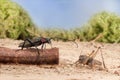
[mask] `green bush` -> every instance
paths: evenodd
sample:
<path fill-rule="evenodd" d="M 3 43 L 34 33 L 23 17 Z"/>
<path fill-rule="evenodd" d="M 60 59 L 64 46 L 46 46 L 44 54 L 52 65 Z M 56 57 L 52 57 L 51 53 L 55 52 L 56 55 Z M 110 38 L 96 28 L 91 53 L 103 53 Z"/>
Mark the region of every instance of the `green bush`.
<path fill-rule="evenodd" d="M 0 0 L 0 37 L 2 38 L 4 38 L 8 37 L 6 38 L 19 39 L 26 39 L 24 38 L 34 36 L 33 31 L 34 33 L 37 32 L 35 27 L 34 26 L 34 25 L 31 20 L 29 16 L 26 12 L 25 10 L 24 10 L 17 4 L 9 0 Z"/>
<path fill-rule="evenodd" d="M 87 29 L 83 30 L 84 33 L 86 33 L 84 36 L 88 42 L 89 41 L 95 39 L 99 34 L 103 34 L 101 35 L 103 36 L 96 41 L 107 42 L 112 43 L 116 42 L 120 42 L 120 36 L 119 38 L 120 32 L 120 17 L 112 13 L 104 12 L 100 12 L 102 13 L 99 13 L 92 17 L 88 24 L 89 25 L 87 25 L 83 27 Z"/>

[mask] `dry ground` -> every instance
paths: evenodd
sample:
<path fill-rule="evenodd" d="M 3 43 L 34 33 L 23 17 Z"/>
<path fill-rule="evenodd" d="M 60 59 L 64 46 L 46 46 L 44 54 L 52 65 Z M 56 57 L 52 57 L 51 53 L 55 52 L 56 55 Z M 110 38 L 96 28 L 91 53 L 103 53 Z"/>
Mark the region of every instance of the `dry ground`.
<path fill-rule="evenodd" d="M 59 48 L 59 56 L 60 58 L 59 63 L 60 61 L 59 65 L 35 65 L 11 64 L 1 64 L 0 71 L 0 80 L 120 80 L 120 44 L 103 44 L 104 46 L 102 50 L 103 52 L 103 57 L 104 55 L 106 65 L 108 69 L 108 72 L 101 70 L 103 71 L 97 70 L 93 70 L 86 67 L 80 67 L 79 64 L 76 68 L 76 66 L 71 66 L 74 62 L 78 60 L 80 54 L 87 54 L 87 53 L 91 52 L 91 51 L 96 49 L 90 44 L 92 43 L 86 42 L 77 42 L 79 46 L 78 48 L 75 47 L 77 46 L 70 42 L 57 42 L 53 41 L 53 46 Z M 18 45 L 21 41 L 6 39 L 0 39 L 0 46 L 16 49 Z M 97 60 L 101 61 L 101 57 L 99 52 L 96 57 Z M 96 43 L 97 46 L 100 46 L 100 43 Z M 48 45 L 47 45 L 48 47 L 50 46 Z M 81 52 L 82 49 L 82 53 Z"/>

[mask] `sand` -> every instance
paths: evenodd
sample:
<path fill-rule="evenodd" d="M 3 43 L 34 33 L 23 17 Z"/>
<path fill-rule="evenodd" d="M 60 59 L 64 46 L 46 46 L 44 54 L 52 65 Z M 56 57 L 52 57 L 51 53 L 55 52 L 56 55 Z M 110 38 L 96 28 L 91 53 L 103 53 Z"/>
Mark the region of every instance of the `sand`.
<path fill-rule="evenodd" d="M 102 51 L 104 59 L 106 66 L 108 69 L 108 71 L 102 70 L 98 70 L 96 67 L 94 70 L 90 68 L 87 66 L 81 66 L 79 65 L 75 66 L 74 63 L 75 62 L 79 59 L 80 54 L 86 54 L 92 52 L 92 50 L 96 50 L 98 48 L 96 48 L 89 42 L 78 42 L 76 43 L 80 46 L 77 48 L 75 44 L 71 42 L 64 42 L 58 41 L 60 42 L 52 41 L 53 45 L 53 47 L 58 47 L 59 49 L 59 58 L 60 56 L 59 64 L 57 65 L 33 65 L 15 64 L 4 64 L 0 63 L 0 80 L 120 80 L 120 44 L 110 44 L 104 43 L 102 47 Z M 11 48 L 14 49 L 19 49 L 18 46 L 19 43 L 23 41 L 19 40 L 3 39 L 2 39 L 0 39 L 0 46 L 5 47 Z M 97 55 L 95 58 L 96 59 L 102 62 L 101 55 L 99 51 Z M 101 43 L 94 43 L 94 45 L 99 46 L 101 46 Z M 47 44 L 47 48 L 50 48 L 49 44 L 48 46 Z"/>

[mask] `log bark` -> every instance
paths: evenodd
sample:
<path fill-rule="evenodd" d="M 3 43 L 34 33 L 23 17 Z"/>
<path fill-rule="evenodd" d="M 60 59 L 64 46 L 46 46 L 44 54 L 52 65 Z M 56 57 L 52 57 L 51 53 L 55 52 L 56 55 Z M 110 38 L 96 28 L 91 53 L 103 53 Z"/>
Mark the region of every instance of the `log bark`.
<path fill-rule="evenodd" d="M 59 49 L 57 48 L 46 49 L 40 50 L 39 51 L 40 54 L 38 54 L 37 50 L 33 48 L 21 50 L 22 49 L 11 49 L 3 47 L 0 47 L 0 63 L 13 63 L 28 64 L 58 64 L 59 62 Z"/>

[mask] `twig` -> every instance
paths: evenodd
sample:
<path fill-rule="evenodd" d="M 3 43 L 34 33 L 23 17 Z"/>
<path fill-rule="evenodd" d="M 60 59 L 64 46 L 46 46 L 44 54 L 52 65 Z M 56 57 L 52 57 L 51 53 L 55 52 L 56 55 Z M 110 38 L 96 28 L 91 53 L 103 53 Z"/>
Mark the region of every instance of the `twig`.
<path fill-rule="evenodd" d="M 104 68 L 107 69 L 105 64 L 104 59 L 102 52 L 102 50 L 100 49 L 102 60 Z"/>
<path fill-rule="evenodd" d="M 101 38 L 102 36 L 103 38 L 103 34 L 101 33 L 99 34 L 98 35 L 95 39 L 94 39 L 91 41 L 89 42 L 94 42 Z"/>

